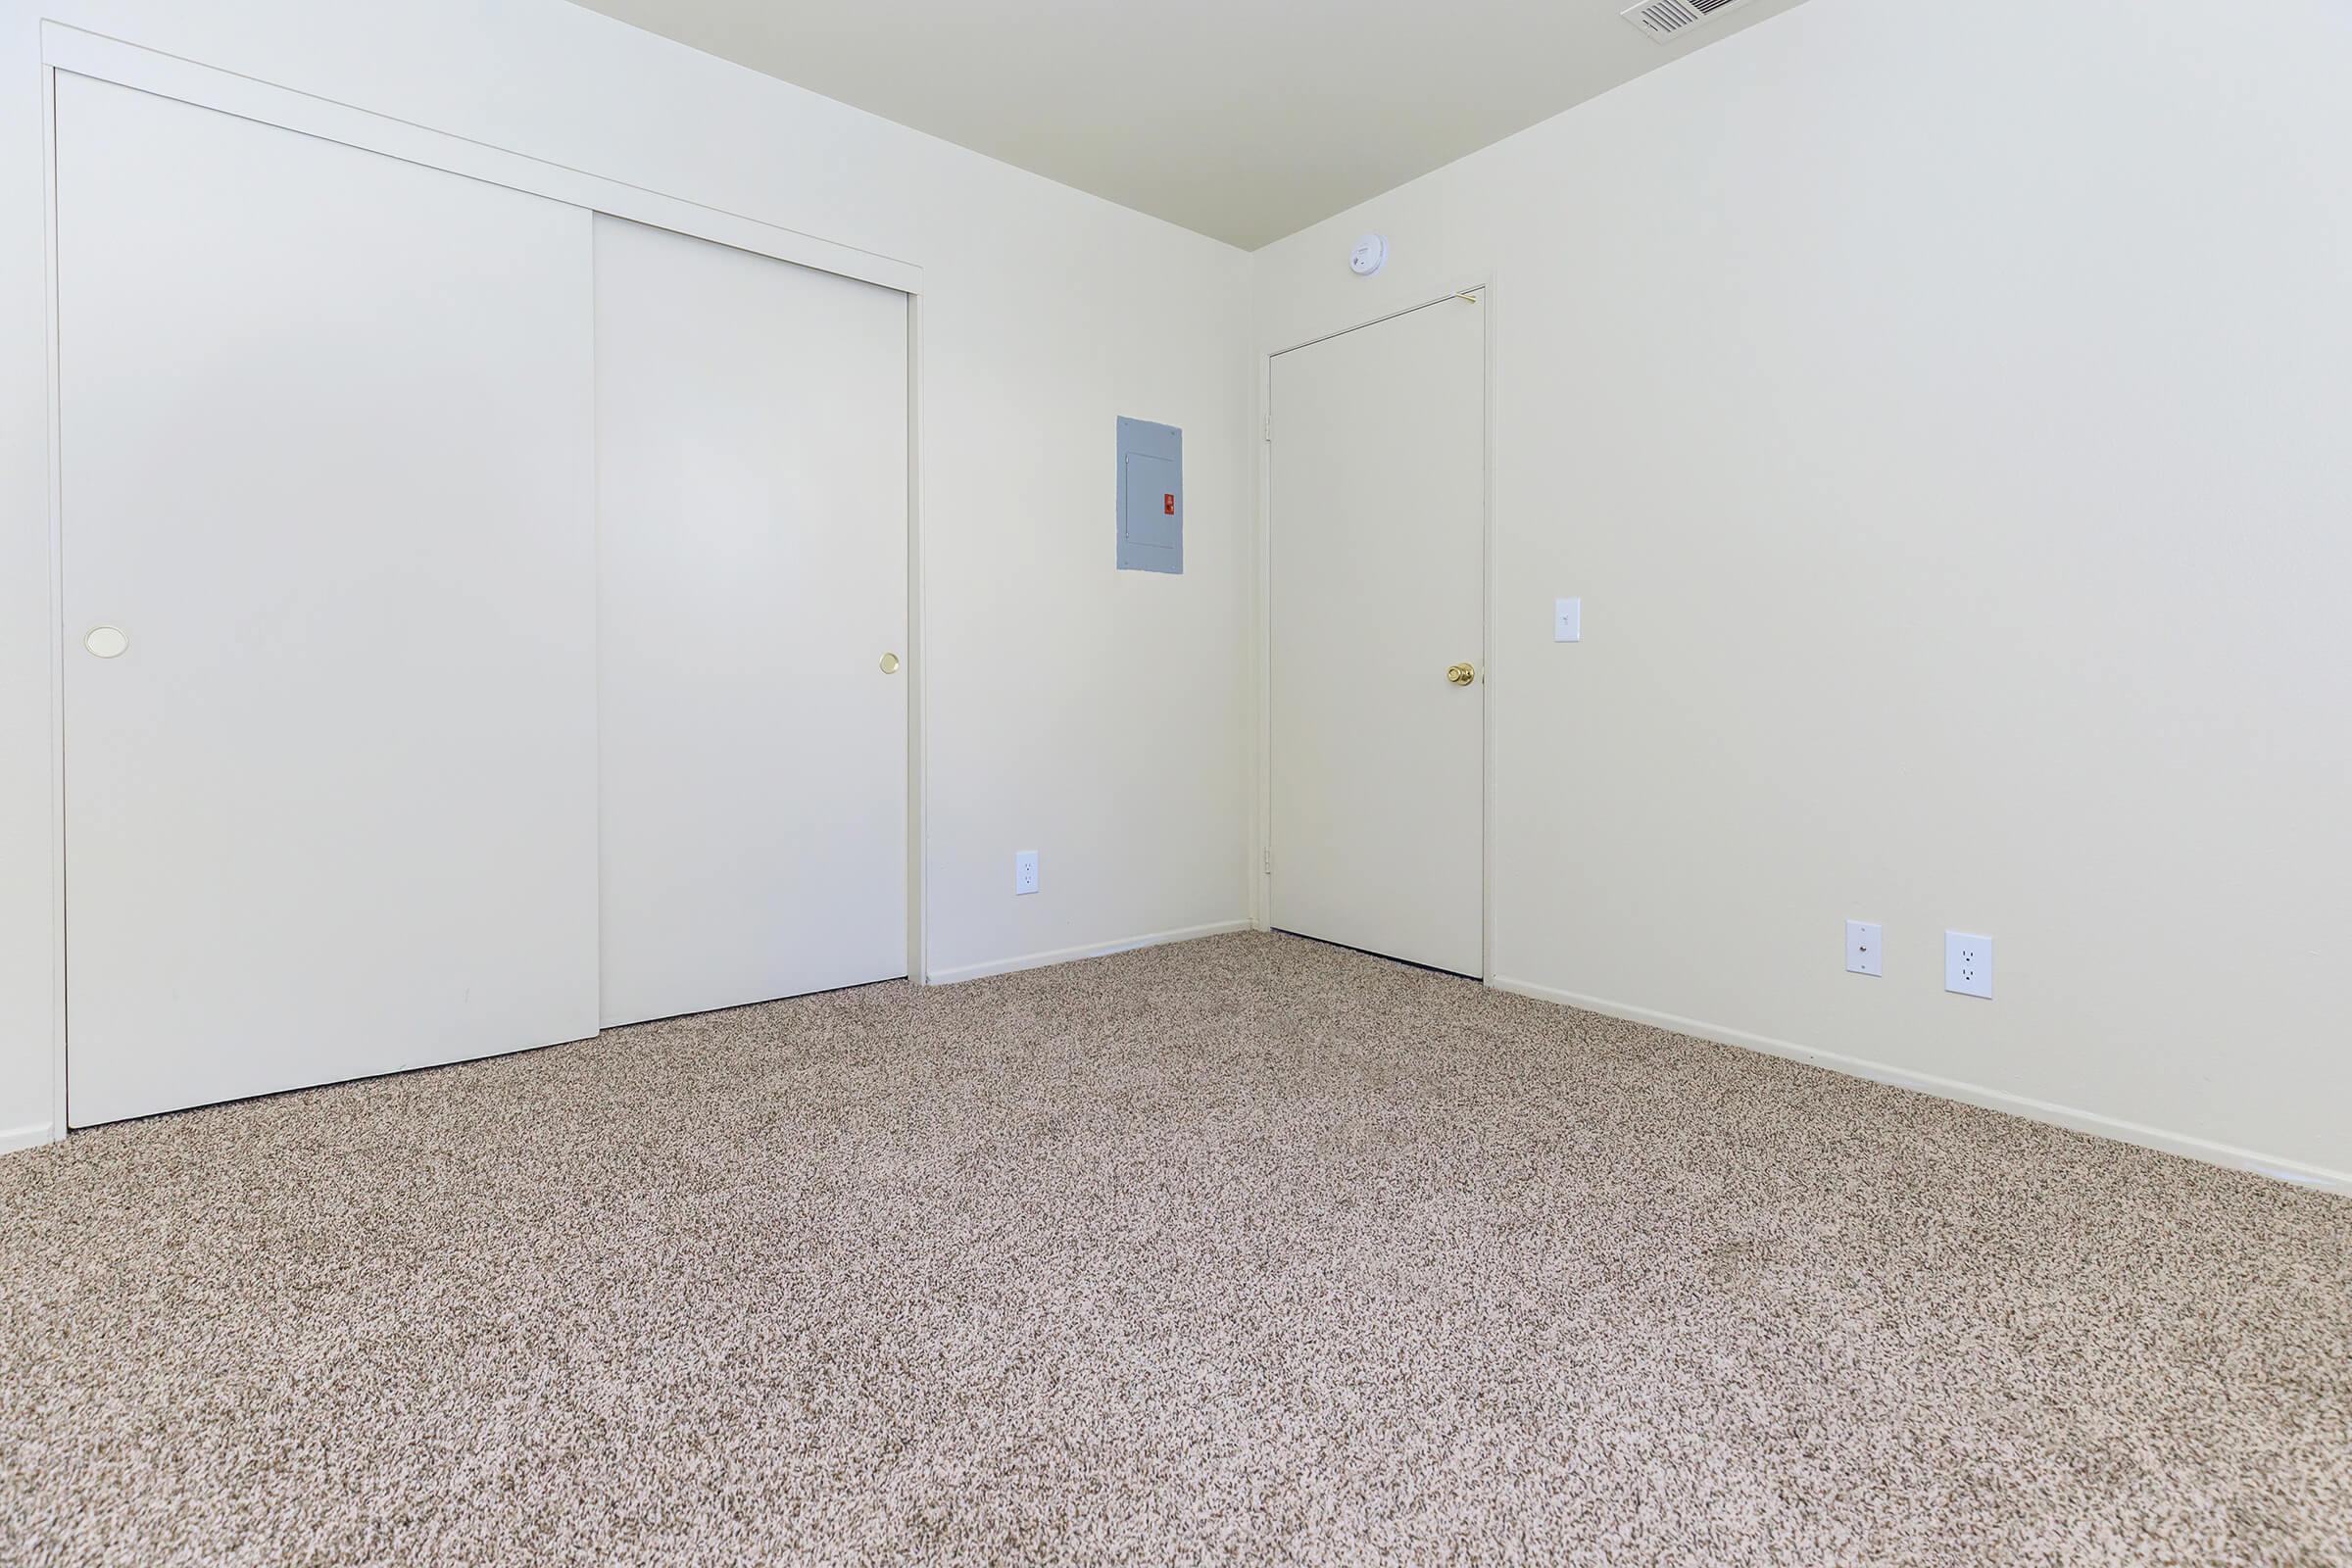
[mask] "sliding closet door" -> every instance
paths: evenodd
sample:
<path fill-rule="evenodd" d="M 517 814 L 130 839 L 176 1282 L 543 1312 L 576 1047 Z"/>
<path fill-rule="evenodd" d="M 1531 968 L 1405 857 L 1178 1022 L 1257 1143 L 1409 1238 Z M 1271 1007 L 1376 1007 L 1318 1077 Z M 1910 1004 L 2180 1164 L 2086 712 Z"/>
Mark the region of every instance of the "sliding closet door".
<path fill-rule="evenodd" d="M 67 74 L 57 99 L 64 532 L 69 1116 L 75 1125 L 573 1039 L 597 1027 L 591 218 L 582 210 Z"/>
<path fill-rule="evenodd" d="M 906 841 L 907 410 L 906 298 L 892 291 L 601 215 L 595 221 L 601 661 L 603 1020 L 616 1024 L 906 975 Z"/>

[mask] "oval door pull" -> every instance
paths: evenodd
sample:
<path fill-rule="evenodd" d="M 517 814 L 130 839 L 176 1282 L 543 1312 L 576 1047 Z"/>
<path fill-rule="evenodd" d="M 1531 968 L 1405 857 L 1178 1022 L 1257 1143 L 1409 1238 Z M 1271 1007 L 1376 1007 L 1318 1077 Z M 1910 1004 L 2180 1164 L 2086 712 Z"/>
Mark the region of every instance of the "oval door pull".
<path fill-rule="evenodd" d="M 1466 686 L 1472 683 L 1476 677 L 1473 665 L 1467 662 L 1458 662 L 1449 666 L 1446 672 L 1446 677 L 1449 682 L 1457 686 Z"/>
<path fill-rule="evenodd" d="M 123 632 L 112 625 L 101 625 L 92 629 L 85 637 L 85 647 L 90 654 L 102 659 L 114 659 L 127 650 L 127 638 Z"/>
<path fill-rule="evenodd" d="M 901 666 L 900 657 L 893 652 L 886 652 L 881 658 L 879 662 L 881 671 L 886 674 L 895 674 Z"/>

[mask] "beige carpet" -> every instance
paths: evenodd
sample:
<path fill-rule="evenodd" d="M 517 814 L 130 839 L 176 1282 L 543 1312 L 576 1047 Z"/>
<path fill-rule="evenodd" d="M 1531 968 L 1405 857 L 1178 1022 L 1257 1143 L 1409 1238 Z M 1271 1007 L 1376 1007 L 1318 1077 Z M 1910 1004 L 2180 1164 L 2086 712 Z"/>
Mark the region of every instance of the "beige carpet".
<path fill-rule="evenodd" d="M 844 1563 L 2336 1564 L 2352 1562 L 2352 1202 L 1535 1003 L 1292 939 L 1236 936 L 928 993 L 892 985 L 615 1032 L 586 1045 L 114 1127 L 0 1160 L 0 1560 L 10 1564 L 631 1564 Z"/>

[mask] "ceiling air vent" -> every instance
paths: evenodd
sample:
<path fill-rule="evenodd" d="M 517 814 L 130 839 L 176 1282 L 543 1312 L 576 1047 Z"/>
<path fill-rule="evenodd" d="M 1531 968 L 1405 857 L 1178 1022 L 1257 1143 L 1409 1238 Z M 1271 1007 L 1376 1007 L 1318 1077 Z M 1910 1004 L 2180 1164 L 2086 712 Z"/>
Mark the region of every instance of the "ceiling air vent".
<path fill-rule="evenodd" d="M 1743 5 L 1747 0 L 1644 0 L 1621 13 L 1622 17 L 1654 40 L 1662 43 L 1687 31 L 1718 14 Z"/>

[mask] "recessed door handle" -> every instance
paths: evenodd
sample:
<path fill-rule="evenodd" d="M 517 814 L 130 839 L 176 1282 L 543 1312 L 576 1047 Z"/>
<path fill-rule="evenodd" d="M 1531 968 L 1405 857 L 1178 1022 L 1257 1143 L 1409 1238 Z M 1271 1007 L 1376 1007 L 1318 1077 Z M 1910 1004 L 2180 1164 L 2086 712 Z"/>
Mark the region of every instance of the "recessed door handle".
<path fill-rule="evenodd" d="M 1475 676 L 1474 666 L 1468 662 L 1458 662 L 1449 666 L 1446 672 L 1446 677 L 1449 682 L 1457 686 L 1467 686 L 1473 683 Z"/>

